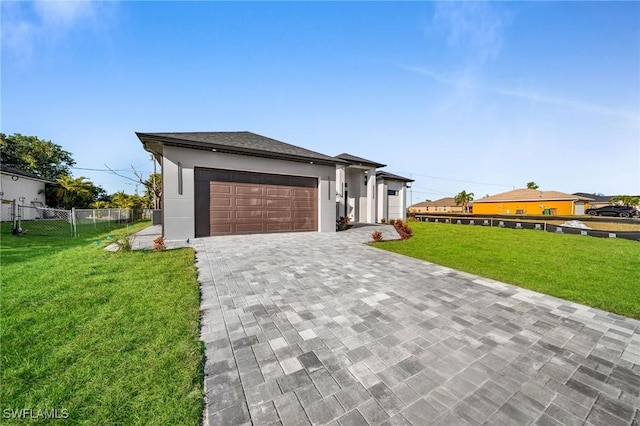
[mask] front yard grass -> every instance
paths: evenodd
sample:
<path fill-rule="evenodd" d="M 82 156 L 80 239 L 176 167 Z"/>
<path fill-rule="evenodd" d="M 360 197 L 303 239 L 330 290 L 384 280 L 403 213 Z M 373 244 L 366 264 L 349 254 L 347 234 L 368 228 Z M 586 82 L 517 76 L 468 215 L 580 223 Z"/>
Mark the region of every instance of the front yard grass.
<path fill-rule="evenodd" d="M 414 237 L 409 240 L 374 243 L 377 247 L 492 279 L 594 307 L 628 317 L 640 319 L 640 243 L 628 240 L 599 238 L 575 235 L 559 235 L 541 231 L 494 228 L 477 226 L 413 222 Z"/>
<path fill-rule="evenodd" d="M 84 237 L 11 236 L 9 226 L 3 226 L 0 243 L 1 281 L 0 307 L 1 370 L 0 405 L 1 423 L 25 423 L 11 413 L 27 408 L 26 420 L 56 408 L 58 417 L 66 414 L 65 424 L 200 424 L 203 404 L 203 349 L 199 337 L 199 288 L 195 271 L 193 250 L 185 249 L 157 252 L 145 251 L 109 253 L 102 248 L 126 231 L 126 227 L 107 234 L 85 232 Z M 133 232 L 144 226 L 134 225 Z"/>

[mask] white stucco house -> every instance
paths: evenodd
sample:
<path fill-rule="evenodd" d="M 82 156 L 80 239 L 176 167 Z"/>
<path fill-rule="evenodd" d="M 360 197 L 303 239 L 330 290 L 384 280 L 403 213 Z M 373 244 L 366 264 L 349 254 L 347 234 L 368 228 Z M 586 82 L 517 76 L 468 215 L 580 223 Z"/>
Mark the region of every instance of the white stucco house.
<path fill-rule="evenodd" d="M 374 223 L 380 218 L 399 213 L 395 206 L 406 199 L 403 188 L 389 200 L 387 194 L 398 185 L 405 187 L 410 180 L 389 174 L 377 182 L 377 169 L 385 165 L 346 154 L 333 157 L 249 132 L 189 132 L 185 133 L 136 133 L 145 150 L 152 153 L 161 165 L 163 186 L 162 209 L 163 235 L 168 240 L 182 240 L 198 237 L 253 233 L 314 231 L 321 232 L 336 232 L 336 218 L 346 212 L 354 222 Z M 375 203 L 381 195 L 387 200 L 382 203 Z"/>
<path fill-rule="evenodd" d="M 45 184 L 54 184 L 54 182 L 45 179 L 17 168 L 0 163 L 0 201 L 2 205 L 1 214 L 1 221 L 7 221 L 11 220 L 11 209 L 10 205 L 14 200 L 17 205 L 26 206 L 24 207 L 21 220 L 31 220 L 39 218 L 39 210 L 33 206 L 45 206 Z"/>

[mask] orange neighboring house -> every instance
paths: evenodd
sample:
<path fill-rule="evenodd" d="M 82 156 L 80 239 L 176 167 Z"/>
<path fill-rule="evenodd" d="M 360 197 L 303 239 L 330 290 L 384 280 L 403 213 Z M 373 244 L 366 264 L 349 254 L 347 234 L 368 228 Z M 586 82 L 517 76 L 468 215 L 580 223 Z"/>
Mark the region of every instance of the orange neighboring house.
<path fill-rule="evenodd" d="M 447 197 L 434 201 L 427 201 L 418 203 L 413 205 L 409 207 L 409 213 L 462 213 L 463 211 L 462 205 L 456 205 L 453 197 Z"/>
<path fill-rule="evenodd" d="M 484 215 L 490 214 L 511 215 L 541 215 L 545 214 L 558 215 L 584 215 L 589 202 L 594 200 L 591 198 L 555 191 L 543 191 L 531 189 L 517 189 L 515 190 L 506 192 L 495 195 L 482 198 L 473 201 L 473 213 Z"/>

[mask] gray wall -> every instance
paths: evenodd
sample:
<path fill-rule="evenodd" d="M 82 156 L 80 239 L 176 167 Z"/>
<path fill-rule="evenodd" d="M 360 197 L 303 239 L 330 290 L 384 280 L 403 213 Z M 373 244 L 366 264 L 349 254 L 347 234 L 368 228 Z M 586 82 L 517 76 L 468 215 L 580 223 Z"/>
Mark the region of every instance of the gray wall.
<path fill-rule="evenodd" d="M 194 238 L 195 230 L 194 167 L 201 167 L 269 173 L 313 177 L 318 178 L 319 182 L 318 189 L 318 220 L 319 232 L 335 232 L 336 210 L 335 198 L 336 188 L 335 184 L 336 174 L 336 167 L 305 163 L 261 158 L 165 146 L 162 168 L 163 180 L 163 227 L 164 237 L 168 240 L 183 240 Z M 178 162 L 182 168 L 182 194 L 178 194 Z"/>

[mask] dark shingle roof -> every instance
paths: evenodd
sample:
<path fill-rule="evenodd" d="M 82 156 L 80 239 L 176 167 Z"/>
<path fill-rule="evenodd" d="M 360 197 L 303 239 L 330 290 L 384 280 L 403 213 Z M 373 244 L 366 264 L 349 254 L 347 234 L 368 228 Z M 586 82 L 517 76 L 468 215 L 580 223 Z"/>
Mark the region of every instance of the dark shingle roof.
<path fill-rule="evenodd" d="M 22 170 L 18 168 L 0 163 L 0 171 L 4 172 L 7 174 L 24 177 L 40 181 L 47 183 L 54 184 L 55 182 L 49 180 L 32 173 Z"/>
<path fill-rule="evenodd" d="M 603 196 L 594 194 L 584 193 L 579 192 L 572 194 L 577 196 L 590 198 L 592 199 L 596 202 L 602 202 L 611 203 L 611 200 L 612 196 Z"/>
<path fill-rule="evenodd" d="M 376 168 L 386 167 L 386 165 L 369 160 L 359 157 L 347 153 L 343 153 L 334 157 L 346 161 L 353 165 L 370 166 Z"/>
<path fill-rule="evenodd" d="M 187 148 L 207 150 L 215 150 L 219 152 L 303 162 L 313 162 L 326 165 L 344 164 L 345 162 L 336 158 L 283 142 L 246 131 L 236 132 L 196 132 L 174 133 L 135 133 L 148 151 L 156 152 L 154 145 L 166 145 Z"/>
<path fill-rule="evenodd" d="M 407 182 L 414 182 L 414 180 L 412 179 L 407 178 L 384 171 L 377 171 L 376 176 L 379 178 L 383 178 L 391 180 L 395 180 Z"/>

